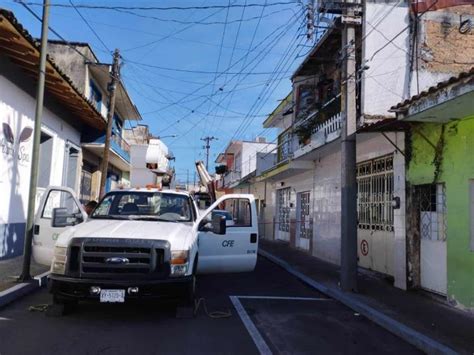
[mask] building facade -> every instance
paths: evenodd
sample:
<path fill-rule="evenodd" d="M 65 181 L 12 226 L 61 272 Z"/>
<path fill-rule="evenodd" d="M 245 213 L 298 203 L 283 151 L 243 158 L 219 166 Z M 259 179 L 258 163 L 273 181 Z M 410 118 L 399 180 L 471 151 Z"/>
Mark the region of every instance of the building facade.
<path fill-rule="evenodd" d="M 410 267 L 408 276 L 411 286 L 418 287 L 446 296 L 452 304 L 464 309 L 474 309 L 474 284 L 473 280 L 474 260 L 474 158 L 472 154 L 474 147 L 474 67 L 471 70 L 445 81 L 394 107 L 393 111 L 397 113 L 398 120 L 409 123 L 411 127 L 406 149 L 409 153 L 407 157 L 407 216 L 408 260 Z"/>
<path fill-rule="evenodd" d="M 48 52 L 60 68 L 69 75 L 81 92 L 102 115 L 106 119 L 109 107 L 109 94 L 107 89 L 110 82 L 111 65 L 101 63 L 87 43 L 54 41 L 48 41 Z M 125 125 L 127 121 L 141 121 L 141 116 L 131 99 L 122 81 L 120 81 L 116 90 L 116 102 L 112 128 L 108 169 L 106 183 L 106 192 L 118 186 L 130 186 L 130 145 L 124 138 Z M 99 132 L 84 130 L 81 136 L 81 146 L 84 150 L 81 168 L 80 198 L 82 202 L 93 200 L 98 200 L 100 191 L 101 169 L 102 159 L 105 142 L 105 132 Z"/>
<path fill-rule="evenodd" d="M 451 222 L 452 233 L 462 233 L 462 237 L 446 237 L 449 215 L 447 181 L 466 180 L 462 186 L 453 184 L 464 197 L 453 197 L 456 211 L 464 205 L 463 218 L 467 216 L 470 188 L 470 165 L 459 169 L 447 168 L 437 175 L 438 183 L 433 183 L 433 172 L 444 164 L 453 164 L 450 159 L 439 163 L 439 145 L 448 143 L 448 137 L 458 137 L 457 144 L 449 140 L 451 159 L 458 159 L 469 147 L 469 120 L 450 125 L 426 123 L 415 129 L 410 118 L 398 119 L 399 113 L 391 109 L 394 103 L 402 102 L 427 90 L 434 91 L 429 87 L 469 69 L 473 51 L 472 30 L 465 23 L 474 21 L 474 5 L 451 6 L 457 2 L 429 7 L 422 11 L 402 1 L 364 1 L 361 25 L 356 31 L 355 51 L 356 65 L 357 163 L 358 262 L 360 266 L 392 278 L 397 288 L 420 288 L 441 294 L 463 307 L 472 307 L 472 282 L 467 279 L 472 259 L 466 232 L 470 227 L 466 217 L 462 223 Z M 344 84 L 343 67 L 345 51 L 341 19 L 337 14 L 292 77 L 293 90 L 280 104 L 264 123 L 264 127 L 279 129 L 277 153 L 259 158 L 255 180 L 267 183 L 267 192 L 274 202 L 274 221 L 271 233 L 264 233 L 265 238 L 279 240 L 329 262 L 340 264 L 341 242 L 341 157 L 340 145 L 341 125 L 344 118 Z M 431 230 L 427 237 L 437 240 L 438 244 L 416 239 L 421 231 Z M 462 58 L 452 58 L 452 53 L 462 48 Z M 422 200 L 428 201 L 428 207 L 420 205 Z M 418 223 L 421 217 L 432 221 Z M 459 212 L 450 219 L 461 218 Z M 420 245 L 424 246 L 424 252 L 420 254 Z M 431 141 L 431 146 L 423 136 Z M 446 245 L 443 253 L 443 240 Z"/>
<path fill-rule="evenodd" d="M 0 159 L 0 189 L 5 196 L 0 203 L 0 260 L 21 256 L 23 251 L 31 167 L 35 107 L 36 103 L 37 70 L 39 63 L 39 49 L 35 41 L 17 21 L 13 14 L 4 10 L 0 10 L 0 111 L 1 131 L 0 142 L 1 146 Z M 106 123 L 103 117 L 75 85 L 71 79 L 52 61 L 48 59 L 46 67 L 46 76 L 44 108 L 42 117 L 39 170 L 36 206 L 48 185 L 66 185 L 78 192 L 81 182 L 81 165 L 83 150 L 81 146 L 81 131 L 104 132 Z"/>
<path fill-rule="evenodd" d="M 273 201 L 267 187 L 266 182 L 256 180 L 258 163 L 262 156 L 270 156 L 275 155 L 276 144 L 267 142 L 262 138 L 258 138 L 254 141 L 233 141 L 229 143 L 223 153 L 219 154 L 215 162 L 217 165 L 226 167 L 226 173 L 221 175 L 217 187 L 218 191 L 222 191 L 228 193 L 237 193 L 252 194 L 256 197 L 257 213 L 259 220 L 259 228 L 262 235 L 269 232 L 273 224 Z"/>

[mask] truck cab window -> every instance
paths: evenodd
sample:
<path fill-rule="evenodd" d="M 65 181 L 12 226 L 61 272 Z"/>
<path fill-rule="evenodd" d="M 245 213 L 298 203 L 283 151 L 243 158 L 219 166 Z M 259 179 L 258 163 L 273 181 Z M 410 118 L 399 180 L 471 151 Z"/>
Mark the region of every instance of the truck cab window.
<path fill-rule="evenodd" d="M 101 202 L 93 214 L 91 218 L 112 219 L 153 220 L 158 221 L 181 222 L 190 222 L 194 220 L 190 199 L 184 195 L 173 193 L 149 192 L 116 191 L 108 194 Z"/>

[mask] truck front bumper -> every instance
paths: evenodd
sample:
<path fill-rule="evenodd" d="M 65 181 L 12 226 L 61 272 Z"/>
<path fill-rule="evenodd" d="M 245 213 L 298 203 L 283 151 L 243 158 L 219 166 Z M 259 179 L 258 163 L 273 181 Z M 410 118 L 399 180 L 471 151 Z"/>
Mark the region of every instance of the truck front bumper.
<path fill-rule="evenodd" d="M 192 286 L 192 276 L 188 276 L 164 279 L 160 280 L 110 280 L 88 279 L 82 279 L 53 274 L 48 276 L 48 288 L 49 292 L 64 299 L 79 300 L 99 300 L 99 294 L 93 294 L 90 289 L 97 286 L 101 289 L 120 289 L 125 290 L 125 299 L 179 299 L 185 297 Z M 132 293 L 128 292 L 130 288 L 138 288 L 137 292 Z"/>

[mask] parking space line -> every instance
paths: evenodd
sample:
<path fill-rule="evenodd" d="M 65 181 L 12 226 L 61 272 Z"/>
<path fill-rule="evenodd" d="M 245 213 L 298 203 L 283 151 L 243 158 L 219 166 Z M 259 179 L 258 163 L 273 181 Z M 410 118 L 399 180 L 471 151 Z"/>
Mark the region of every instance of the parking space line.
<path fill-rule="evenodd" d="M 302 297 L 276 296 L 256 296 L 243 295 L 239 296 L 228 296 L 233 304 L 243 323 L 249 333 L 255 344 L 260 354 L 272 354 L 270 349 L 255 325 L 250 318 L 239 299 L 250 299 L 273 300 L 279 300 L 302 301 L 333 301 L 332 299 L 326 298 Z"/>
<path fill-rule="evenodd" d="M 243 323 L 249 333 L 255 344 L 260 354 L 272 354 L 272 352 L 254 324 L 247 313 L 239 300 L 239 296 L 229 296 L 231 301 L 233 304 Z"/>
<path fill-rule="evenodd" d="M 295 297 L 275 296 L 233 296 L 231 297 L 236 297 L 240 299 L 252 299 L 279 300 L 286 300 L 305 301 L 333 301 L 332 299 L 326 298 L 321 298 L 301 297 Z"/>

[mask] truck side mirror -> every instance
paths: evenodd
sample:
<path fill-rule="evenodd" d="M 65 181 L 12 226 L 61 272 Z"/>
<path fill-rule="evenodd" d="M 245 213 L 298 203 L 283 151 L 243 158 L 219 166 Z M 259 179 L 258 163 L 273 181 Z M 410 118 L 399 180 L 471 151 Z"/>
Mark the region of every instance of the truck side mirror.
<path fill-rule="evenodd" d="M 226 234 L 226 220 L 225 216 L 219 215 L 217 214 L 213 216 L 212 221 L 212 232 L 219 235 L 223 235 Z"/>
<path fill-rule="evenodd" d="M 79 219 L 77 214 L 69 214 L 67 210 L 67 208 L 54 208 L 52 212 L 52 227 L 63 227 L 72 226 L 76 224 L 81 221 L 82 217 L 82 215 Z"/>

